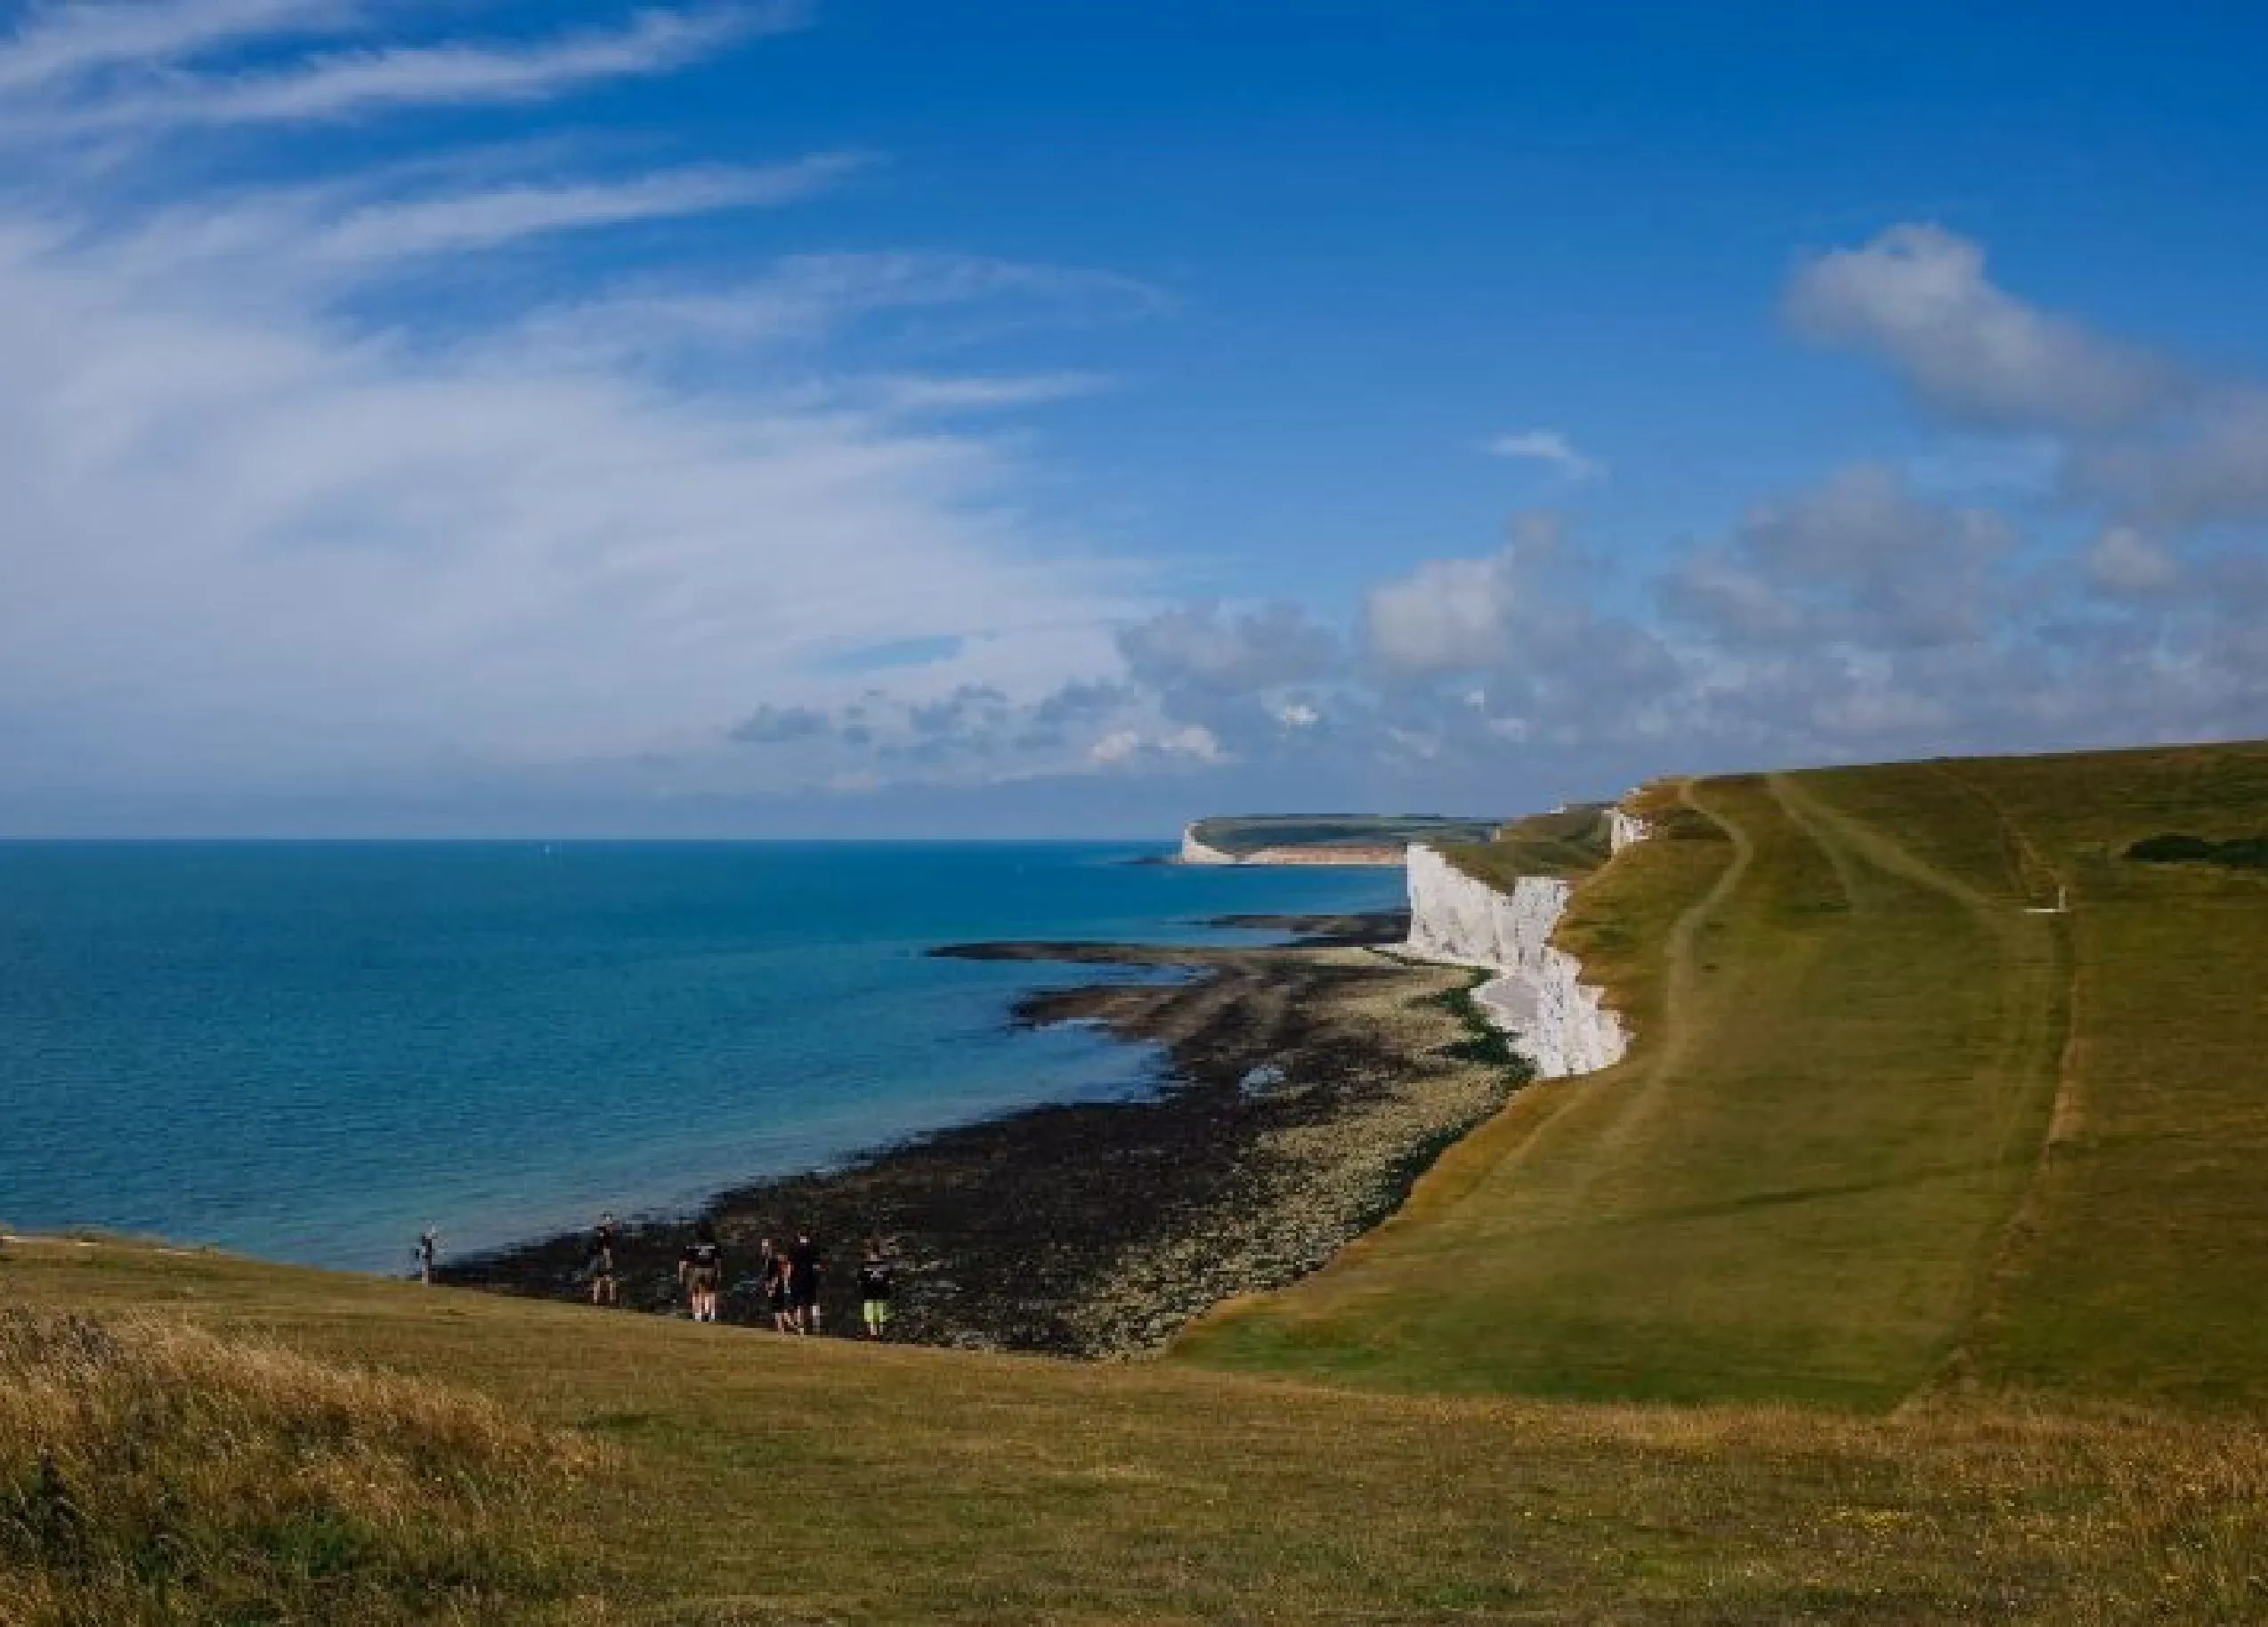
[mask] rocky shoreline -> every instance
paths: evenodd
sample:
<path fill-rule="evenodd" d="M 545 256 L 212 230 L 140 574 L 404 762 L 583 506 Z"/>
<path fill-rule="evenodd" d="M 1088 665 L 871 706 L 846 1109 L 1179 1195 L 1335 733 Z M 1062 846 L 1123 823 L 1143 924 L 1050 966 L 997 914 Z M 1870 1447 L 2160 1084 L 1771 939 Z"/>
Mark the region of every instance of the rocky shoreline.
<path fill-rule="evenodd" d="M 650 1312 L 675 1307 L 674 1260 L 697 1219 L 715 1225 L 728 1251 L 727 1321 L 762 1321 L 752 1274 L 759 1239 L 807 1227 L 825 1248 L 824 1302 L 830 1332 L 855 1331 L 851 1284 L 862 1239 L 879 1230 L 902 1266 L 894 1334 L 920 1342 L 1111 1358 L 1152 1350 L 1215 1302 L 1294 1281 L 1390 1212 L 1439 1151 L 1503 1104 L 1519 1073 L 1470 1051 L 1467 1014 L 1471 972 L 1403 963 L 1369 951 L 1402 937 L 1404 917 L 1226 917 L 1216 925 L 1267 927 L 1296 935 L 1280 947 L 1187 948 L 1091 943 L 989 943 L 944 947 L 938 955 L 1180 971 L 1173 979 L 1074 983 L 1037 992 L 1017 1003 L 1012 1020 L 1032 1027 L 1079 1020 L 1163 1048 L 1156 1089 L 1133 1100 L 1038 1106 L 887 1147 L 845 1165 L 733 1189 L 684 1221 L 633 1223 L 617 1251 L 624 1305 Z M 587 1296 L 582 1236 L 565 1235 L 463 1260 L 441 1273 L 453 1283 L 557 1299 Z"/>

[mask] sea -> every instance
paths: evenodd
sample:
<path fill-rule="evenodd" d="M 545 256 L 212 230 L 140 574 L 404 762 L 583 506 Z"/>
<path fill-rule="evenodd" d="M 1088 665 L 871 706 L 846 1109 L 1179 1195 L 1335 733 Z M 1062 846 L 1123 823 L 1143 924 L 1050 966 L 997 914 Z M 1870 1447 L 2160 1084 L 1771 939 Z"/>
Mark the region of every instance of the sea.
<path fill-rule="evenodd" d="M 405 1273 L 419 1230 L 435 1226 L 450 1255 L 587 1226 L 602 1209 L 627 1217 L 682 1214 L 736 1183 L 829 1164 L 908 1137 L 1032 1105 L 1122 1097 L 1156 1088 L 1160 1057 L 1084 1028 L 1017 1030 L 1009 1010 L 1028 990 L 1114 975 L 1100 968 L 931 958 L 937 944 L 1005 938 L 1257 943 L 1271 935 L 1207 925 L 1217 915 L 1389 909 L 1402 899 L 1398 870 L 1181 867 L 1154 862 L 1164 848 L 1086 843 L 0 843 L 0 1221 L 23 1230 L 97 1227 L 336 1268 Z"/>

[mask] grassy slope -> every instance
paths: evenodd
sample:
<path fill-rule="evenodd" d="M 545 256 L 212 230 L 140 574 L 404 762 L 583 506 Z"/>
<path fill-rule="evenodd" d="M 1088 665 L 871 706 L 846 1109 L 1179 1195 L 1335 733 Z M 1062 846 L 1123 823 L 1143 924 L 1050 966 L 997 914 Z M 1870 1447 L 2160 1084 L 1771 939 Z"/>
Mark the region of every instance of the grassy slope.
<path fill-rule="evenodd" d="M 2133 839 L 2171 829 L 2225 838 L 2268 827 L 2268 747 L 1883 767 L 1705 781 L 1682 788 L 1681 838 L 1638 847 L 1583 889 L 1564 935 L 1634 1019 L 1633 1056 L 1611 1073 L 1535 1088 L 1443 1162 L 1399 1218 L 1288 1293 L 1230 1307 L 1187 1336 L 1179 1353 L 1210 1365 L 1311 1372 L 1390 1387 L 1684 1398 L 1769 1397 L 1886 1406 L 1946 1372 L 2186 1402 L 2268 1400 L 2268 1208 L 2254 1176 L 2268 1145 L 2268 1014 L 2256 974 L 2268 943 L 2268 877 L 2224 868 L 2140 866 L 2112 857 Z M 2070 916 L 2024 914 L 2062 881 L 2075 889 Z M 2061 1089 L 2056 1152 L 2041 1160 Z"/>
<path fill-rule="evenodd" d="M 1609 849 L 1608 804 L 1584 804 L 1516 820 L 1499 828 L 1489 841 L 1443 845 L 1445 854 L 1455 867 L 1489 885 L 1508 888 L 1519 876 L 1548 876 L 1571 878 L 1589 874 L 1606 862 Z"/>
<path fill-rule="evenodd" d="M 557 1545 L 578 1567 L 563 1600 L 542 1584 L 514 1609 L 494 1601 L 465 1619 L 644 1623 L 1373 1621 L 1673 1622 L 2234 1619 L 2248 1604 L 2250 1560 L 2268 1540 L 2268 1430 L 2208 1419 L 2118 1414 L 2061 1418 L 1964 1403 L 1882 1421 L 1777 1408 L 1654 1409 L 1514 1400 L 1372 1396 L 1152 1364 L 1116 1367 L 833 1343 L 132 1248 L 15 1243 L 0 1258 L 0 1298 L 110 1315 L 130 1306 L 400 1372 L 423 1386 L 474 1386 L 506 1402 L 510 1418 L 587 1435 L 606 1465 L 549 1502 Z M 360 1621 L 355 1596 L 291 1589 L 295 1620 Z M 0 1586 L 0 1623 L 67 1620 Z M 158 1621 L 111 1607 L 81 1620 Z"/>
<path fill-rule="evenodd" d="M 2172 831 L 2220 840 L 2268 835 L 2268 744 L 2214 749 L 2140 752 L 2092 759 L 2082 787 L 2049 758 L 1951 766 L 2024 836 L 2020 859 L 2044 895 L 2059 883 L 2071 888 L 2075 1023 L 2054 1136 L 1975 1340 L 1975 1367 L 1987 1379 L 2104 1394 L 2260 1406 L 2268 1396 L 2268 873 L 2205 866 L 2137 864 L 2118 857 L 2134 841 Z"/>

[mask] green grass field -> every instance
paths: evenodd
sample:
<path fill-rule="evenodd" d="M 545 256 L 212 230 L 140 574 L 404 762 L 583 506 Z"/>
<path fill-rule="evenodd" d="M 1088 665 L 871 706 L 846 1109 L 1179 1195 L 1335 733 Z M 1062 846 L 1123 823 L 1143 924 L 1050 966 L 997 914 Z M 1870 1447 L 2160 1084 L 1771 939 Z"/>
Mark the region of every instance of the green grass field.
<path fill-rule="evenodd" d="M 1575 878 L 1601 867 L 1609 855 L 1608 804 L 1580 804 L 1547 813 L 1529 815 L 1503 824 L 1486 842 L 1455 843 L 1444 848 L 1446 855 L 1459 869 L 1488 885 L 1505 887 L 1523 875 Z"/>
<path fill-rule="evenodd" d="M 1108 1366 L 811 1340 L 112 1243 L 14 1239 L 0 1253 L 0 1627 L 148 1621 L 971 1622 L 2235 1622 L 2268 1618 L 2268 874 L 2240 861 L 2268 830 L 2268 746 L 1725 777 L 1650 789 L 1657 834 L 1582 884 L 1561 938 L 1611 990 L 1637 1040 L 1612 1073 L 1534 1086 L 1441 1160 L 1399 1216 L 1298 1287 L 1218 1311 L 1160 1362 Z"/>
<path fill-rule="evenodd" d="M 1606 1075 L 1535 1087 L 1443 1161 L 1398 1218 L 1290 1292 L 1226 1308 L 1181 1341 L 1185 1360 L 1406 1388 L 1698 1400 L 1774 1398 L 1882 1409 L 1946 1379 L 2216 1404 L 2268 1400 L 2268 1196 L 2256 1178 L 2268 1152 L 2268 875 L 2237 865 L 2142 863 L 2122 856 L 2133 843 L 2168 831 L 2226 841 L 2268 829 L 2268 747 L 2250 745 L 2085 757 L 1926 764 L 1704 781 L 1654 792 L 1671 828 L 1583 887 L 1561 936 L 1609 986 L 1637 1034 L 1631 1057 Z"/>

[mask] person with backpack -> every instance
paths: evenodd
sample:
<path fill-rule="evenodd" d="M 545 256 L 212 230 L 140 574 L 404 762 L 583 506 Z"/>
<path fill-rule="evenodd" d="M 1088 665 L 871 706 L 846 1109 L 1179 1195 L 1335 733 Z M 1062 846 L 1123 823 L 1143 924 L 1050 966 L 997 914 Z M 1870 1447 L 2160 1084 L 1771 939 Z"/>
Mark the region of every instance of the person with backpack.
<path fill-rule="evenodd" d="M 867 1339 L 879 1341 L 885 1337 L 894 1290 L 895 1267 L 886 1255 L 880 1236 L 870 1237 L 858 1275 L 858 1288 Z"/>
<path fill-rule="evenodd" d="M 591 1251 L 587 1263 L 593 1305 L 620 1305 L 614 1252 L 617 1234 L 613 1216 L 609 1212 L 603 1213 L 592 1236 Z"/>
<path fill-rule="evenodd" d="M 760 1246 L 760 1277 L 765 1306 L 771 1315 L 775 1331 L 783 1334 L 796 1331 L 791 1324 L 793 1307 L 792 1282 L 792 1265 L 787 1254 L 776 1249 L 769 1238 L 765 1238 Z"/>
<path fill-rule="evenodd" d="M 686 1293 L 693 1321 L 715 1323 L 724 1270 L 722 1250 L 710 1222 L 702 1221 L 681 1256 L 678 1268 L 679 1281 Z"/>
<path fill-rule="evenodd" d="M 789 1255 L 792 1271 L 791 1286 L 792 1322 L 797 1332 L 815 1336 L 822 1331 L 820 1291 L 823 1275 L 819 1249 L 808 1231 L 799 1231 Z"/>

